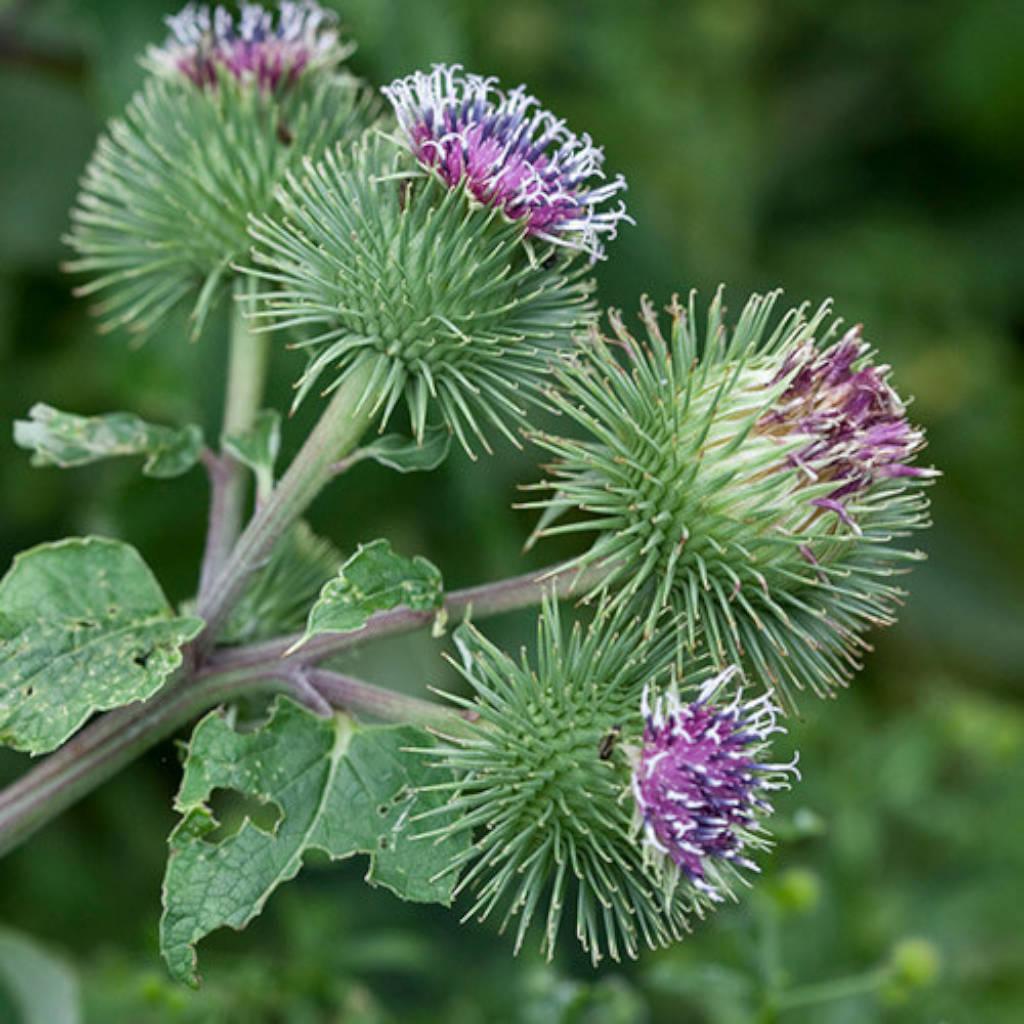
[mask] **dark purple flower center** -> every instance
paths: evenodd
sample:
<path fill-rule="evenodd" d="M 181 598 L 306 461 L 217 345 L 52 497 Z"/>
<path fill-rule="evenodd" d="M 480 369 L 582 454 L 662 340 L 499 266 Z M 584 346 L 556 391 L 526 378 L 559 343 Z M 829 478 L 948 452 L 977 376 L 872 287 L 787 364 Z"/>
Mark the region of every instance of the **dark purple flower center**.
<path fill-rule="evenodd" d="M 252 82 L 265 92 L 289 87 L 313 63 L 334 64 L 344 56 L 333 22 L 333 16 L 311 0 L 292 2 L 279 3 L 277 16 L 257 4 L 243 3 L 236 19 L 224 8 L 189 4 L 177 15 L 166 20 L 172 32 L 164 47 L 150 49 L 148 63 L 157 70 L 178 72 L 201 88 L 215 88 L 220 75 L 226 72 L 240 81 Z"/>
<path fill-rule="evenodd" d="M 498 89 L 494 80 L 463 73 L 458 66 L 437 65 L 430 74 L 420 72 L 392 84 L 383 90 L 391 101 L 415 158 L 433 171 L 452 189 L 463 184 L 479 203 L 501 209 L 511 220 L 525 220 L 527 234 L 584 250 L 596 257 L 602 255 L 601 236 L 614 237 L 620 220 L 627 219 L 623 205 L 613 209 L 598 208 L 626 185 L 621 177 L 603 182 L 603 154 L 586 135 L 576 137 L 562 122 L 543 109 L 521 86 L 506 93 Z"/>
<path fill-rule="evenodd" d="M 868 363 L 869 350 L 858 326 L 851 329 L 837 344 L 822 352 L 812 342 L 791 351 L 772 383 L 789 380 L 788 386 L 774 407 L 759 423 L 759 431 L 785 437 L 807 436 L 807 444 L 790 455 L 790 463 L 803 471 L 810 482 L 835 482 L 835 487 L 822 497 L 812 499 L 815 506 L 837 512 L 846 523 L 852 523 L 844 502 L 882 479 L 929 476 L 931 471 L 908 464 L 923 445 L 923 435 L 908 422 L 902 402 L 887 381 L 888 367 Z"/>
<path fill-rule="evenodd" d="M 720 897 L 715 880 L 708 877 L 709 864 L 721 861 L 756 871 L 756 867 L 744 854 L 745 845 L 758 827 L 758 818 L 771 812 L 766 792 L 783 784 L 772 778 L 794 766 L 765 764 L 758 758 L 768 736 L 782 729 L 775 724 L 777 709 L 768 695 L 742 704 L 739 696 L 725 708 L 710 704 L 710 695 L 734 674 L 728 670 L 709 682 L 696 702 L 684 703 L 670 693 L 649 707 L 645 693 L 643 744 L 634 770 L 633 791 L 649 845 L 671 859 L 697 887 L 715 899 Z"/>

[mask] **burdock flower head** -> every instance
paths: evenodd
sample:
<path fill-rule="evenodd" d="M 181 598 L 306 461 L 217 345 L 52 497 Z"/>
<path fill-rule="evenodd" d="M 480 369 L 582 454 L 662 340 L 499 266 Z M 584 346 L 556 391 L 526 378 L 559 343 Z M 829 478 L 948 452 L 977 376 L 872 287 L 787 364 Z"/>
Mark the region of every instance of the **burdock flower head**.
<path fill-rule="evenodd" d="M 526 91 L 525 85 L 503 92 L 495 78 L 464 73 L 459 65 L 435 65 L 431 73 L 417 72 L 382 90 L 393 104 L 401 128 L 417 161 L 434 171 L 450 188 L 463 185 L 478 203 L 499 208 L 510 220 L 523 220 L 527 234 L 550 243 L 583 250 L 596 259 L 604 256 L 603 238 L 615 238 L 620 221 L 628 220 L 623 202 L 609 206 L 609 201 L 627 186 L 621 174 L 608 182 L 603 172 L 604 154 L 586 134 L 576 135 Z"/>
<path fill-rule="evenodd" d="M 610 315 L 611 336 L 594 331 L 565 359 L 549 397 L 554 408 L 583 429 L 585 438 L 538 433 L 536 442 L 556 456 L 532 506 L 544 509 L 536 535 L 590 531 L 596 538 L 577 563 L 607 567 L 604 587 L 654 619 L 671 606 L 691 648 L 707 648 L 718 665 L 742 664 L 751 676 L 780 687 L 785 699 L 807 686 L 824 695 L 858 668 L 867 628 L 889 623 L 902 596 L 892 577 L 918 556 L 893 541 L 927 524 L 926 499 L 920 488 L 935 472 L 911 463 L 925 443 L 857 327 L 837 339 L 827 303 L 810 317 L 803 306 L 772 322 L 777 294 L 750 299 L 733 329 L 727 328 L 720 294 L 710 306 L 702 332 L 693 296 L 686 310 L 673 301 L 667 338 L 651 304 L 643 303 L 646 340 L 633 337 L 617 314 Z"/>
<path fill-rule="evenodd" d="M 325 10 L 312 0 L 285 1 L 278 5 L 277 15 L 257 4 L 242 3 L 237 17 L 223 6 L 213 7 L 190 3 L 179 13 L 166 19 L 170 34 L 163 46 L 149 48 L 145 64 L 156 72 L 169 75 L 183 75 L 196 85 L 204 88 L 216 86 L 220 75 L 225 72 L 239 81 L 256 83 L 261 89 L 273 90 L 292 84 L 305 70 L 335 66 L 352 50 L 341 43 L 334 13 Z"/>
<path fill-rule="evenodd" d="M 133 97 L 123 117 L 111 122 L 85 171 L 68 241 L 78 255 L 66 268 L 89 275 L 77 293 L 102 297 L 95 308 L 107 327 L 121 326 L 146 335 L 179 300 L 191 295 L 196 334 L 222 284 L 234 278 L 233 266 L 248 247 L 247 216 L 274 209 L 274 187 L 305 158 L 319 156 L 327 146 L 350 141 L 374 121 L 376 97 L 337 66 L 350 49 L 341 43 L 331 15 L 312 2 L 284 2 L 275 13 L 247 2 L 235 17 L 224 8 L 190 5 L 168 21 L 172 35 L 162 47 L 152 47 L 142 62 L 150 74 L 142 91 Z"/>
<path fill-rule="evenodd" d="M 682 701 L 676 688 L 653 698 L 650 686 L 645 687 L 642 704 L 644 742 L 635 754 L 632 789 L 645 842 L 654 859 L 666 861 L 667 877 L 673 881 L 680 872 L 713 902 L 722 900 L 737 869 L 759 870 L 747 853 L 766 844 L 761 820 L 772 813 L 769 791 L 788 787 L 788 774 L 797 775 L 796 758 L 788 765 L 764 761 L 770 735 L 786 732 L 777 722 L 779 710 L 770 693 L 744 703 L 742 689 L 738 687 L 732 701 L 718 706 L 712 701 L 738 671 L 734 666 L 707 680 L 693 702 Z"/>
<path fill-rule="evenodd" d="M 373 381 L 366 393 L 383 426 L 400 403 L 407 408 L 411 432 L 421 441 L 431 420 L 440 420 L 471 455 L 480 447 L 488 450 L 495 430 L 518 445 L 516 427 L 526 419 L 528 402 L 548 376 L 553 355 L 569 346 L 573 333 L 593 320 L 587 262 L 549 246 L 541 256 L 523 245 L 523 221 L 508 220 L 499 207 L 465 203 L 465 194 L 420 169 L 403 145 L 375 132 L 347 152 L 328 153 L 319 164 L 310 163 L 278 193 L 284 217 L 260 219 L 252 225 L 254 274 L 266 282 L 266 306 L 260 315 L 271 327 L 302 327 L 307 335 L 294 344 L 306 350 L 310 360 L 298 385 L 297 402 L 317 386 L 327 393 L 363 366 Z"/>
<path fill-rule="evenodd" d="M 694 664 L 684 692 L 696 692 L 693 704 L 683 703 L 676 689 L 655 700 L 649 695 L 672 680 L 678 651 L 669 631 L 645 639 L 641 624 L 625 613 L 601 608 L 589 627 L 562 631 L 557 604 L 547 602 L 540 615 L 536 660 L 509 657 L 475 630 L 462 627 L 455 635 L 464 659 L 458 667 L 472 690 L 472 699 L 451 698 L 473 714 L 473 723 L 453 729 L 439 747 L 429 749 L 453 779 L 427 788 L 451 794 L 447 804 L 418 818 L 424 837 L 471 833 L 474 841 L 449 867 L 462 875 L 455 892 L 471 894 L 464 919 L 501 914 L 502 927 L 514 925 L 518 950 L 535 915 L 544 921 L 542 948 L 552 955 L 564 913 L 573 917 L 575 935 L 596 964 L 606 953 L 616 959 L 677 941 L 728 892 L 752 853 L 769 845 L 761 824 L 771 809 L 765 792 L 782 784 L 791 768 L 764 762 L 766 739 L 779 730 L 771 701 L 713 703 L 731 671 L 700 685 L 708 666 Z M 429 823 L 442 814 L 445 824 L 433 831 Z"/>

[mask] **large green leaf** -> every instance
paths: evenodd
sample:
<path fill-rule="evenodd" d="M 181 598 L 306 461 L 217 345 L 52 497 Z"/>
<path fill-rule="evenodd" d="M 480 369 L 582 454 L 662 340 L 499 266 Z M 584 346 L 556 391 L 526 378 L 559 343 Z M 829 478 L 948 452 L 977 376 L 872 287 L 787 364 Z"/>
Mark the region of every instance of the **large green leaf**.
<path fill-rule="evenodd" d="M 191 741 L 176 805 L 183 817 L 169 838 L 170 854 L 163 888 L 162 949 L 172 975 L 195 982 L 197 941 L 223 925 L 241 929 L 258 914 L 277 886 L 297 875 L 307 851 L 318 850 L 337 860 L 359 853 L 371 855 L 367 881 L 387 887 L 405 900 L 450 903 L 454 882 L 453 873 L 437 879 L 469 840 L 463 836 L 441 842 L 414 839 L 414 815 L 441 805 L 445 797 L 432 792 L 416 793 L 417 787 L 438 780 L 439 770 L 408 748 L 428 746 L 430 738 L 411 726 L 360 726 L 342 713 L 323 720 L 280 697 L 269 719 L 254 731 L 236 732 L 222 712 L 212 712 L 197 725 Z M 209 801 L 215 789 L 234 791 L 277 817 L 276 825 L 260 827 L 248 815 L 233 834 L 221 836 Z"/>
<path fill-rule="evenodd" d="M 25 936 L 0 926 L 0 1019 L 8 1021 L 5 1011 L 6 1004 L 13 1004 L 8 1011 L 15 1015 L 10 1024 L 77 1024 L 81 1020 L 77 977 L 69 966 Z"/>
<path fill-rule="evenodd" d="M 363 627 L 372 614 L 402 606 L 415 610 L 441 609 L 443 598 L 443 583 L 440 571 L 428 560 L 418 555 L 410 559 L 394 553 L 388 541 L 381 539 L 359 547 L 341 568 L 337 576 L 326 584 L 309 613 L 306 632 L 300 643 L 319 633 L 355 631 Z"/>
<path fill-rule="evenodd" d="M 202 619 L 175 616 L 151 571 L 132 547 L 118 541 L 96 538 L 70 539 L 39 546 L 19 555 L 0 583 L 0 742 L 35 754 L 55 749 L 94 712 L 141 700 L 155 692 L 182 660 L 180 646 L 200 632 Z"/>
<path fill-rule="evenodd" d="M 28 420 L 15 421 L 14 440 L 18 446 L 34 452 L 33 466 L 77 467 L 112 457 L 144 455 L 143 474 L 157 478 L 175 477 L 189 470 L 197 461 L 203 445 L 202 431 L 194 425 L 172 428 L 150 424 L 131 413 L 119 412 L 89 417 L 63 412 L 40 402 L 31 408 Z"/>

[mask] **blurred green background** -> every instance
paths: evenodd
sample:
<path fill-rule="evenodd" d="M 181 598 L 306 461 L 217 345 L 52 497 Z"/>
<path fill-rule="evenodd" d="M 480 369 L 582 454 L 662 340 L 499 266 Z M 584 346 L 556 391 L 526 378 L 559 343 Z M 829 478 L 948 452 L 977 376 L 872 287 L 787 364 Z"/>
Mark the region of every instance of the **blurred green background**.
<path fill-rule="evenodd" d="M 1020 687 L 1024 648 L 1022 440 L 1024 436 L 1024 188 L 1024 4 L 1010 0 L 890 2 L 591 0 L 348 0 L 338 7 L 360 46 L 352 65 L 376 84 L 441 59 L 527 83 L 545 103 L 606 146 L 609 168 L 626 173 L 635 228 L 626 228 L 598 272 L 603 302 L 635 311 L 639 296 L 727 284 L 734 311 L 748 292 L 783 285 L 792 301 L 833 296 L 843 317 L 863 323 L 931 437 L 930 459 L 946 474 L 933 491 L 935 527 L 923 541 L 931 560 L 914 574 L 902 623 L 882 637 L 853 689 L 832 703 L 810 703 L 792 735 L 803 756 L 804 783 L 778 802 L 780 847 L 750 899 L 722 911 L 678 948 L 593 972 L 566 944 L 551 968 L 529 953 L 516 960 L 490 926 L 459 925 L 455 913 L 406 905 L 361 884 L 362 863 L 309 867 L 246 933 L 216 936 L 203 947 L 204 988 L 196 994 L 165 982 L 155 945 L 159 890 L 177 772 L 176 748 L 166 743 L 0 864 L 0 1022 L 16 1021 L 11 978 L 58 972 L 36 988 L 55 995 L 70 971 L 78 980 L 87 1024 L 190 1022 L 722 1022 L 1010 1021 L 1024 1019 L 1024 709 Z M 140 350 L 121 336 L 99 337 L 59 268 L 68 208 L 98 130 L 141 83 L 136 55 L 161 36 L 167 0 L 7 0 L 0 9 L 0 413 L 6 424 L 38 399 L 82 414 L 128 408 L 157 421 L 198 421 L 215 437 L 224 358 L 219 321 L 196 346 L 185 343 L 180 321 Z M 511 509 L 518 483 L 535 479 L 535 455 L 504 450 L 475 466 L 459 455 L 434 474 L 400 478 L 365 463 L 316 507 L 313 524 L 345 549 L 380 535 L 436 561 L 454 586 L 519 571 L 566 553 L 551 545 L 526 559 L 519 553 L 531 518 Z M 5 430 L 0 443 L 0 564 L 33 543 L 92 531 L 126 538 L 140 548 L 176 601 L 190 595 L 204 527 L 205 485 L 199 470 L 180 481 L 154 482 L 121 463 L 68 472 L 31 470 Z M 361 674 L 414 691 L 449 680 L 434 644 L 421 636 L 360 655 Z M 766 985 L 815 986 L 853 977 L 847 996 L 773 1013 L 763 1005 Z M 283 406 L 299 360 L 282 350 L 275 355 L 273 395 Z M 509 645 L 529 633 L 529 621 L 509 616 L 487 630 Z M 0 776 L 12 778 L 27 762 L 7 754 Z M 303 418 L 289 425 L 288 443 L 302 436 Z M 57 956 L 40 968 L 32 952 Z"/>

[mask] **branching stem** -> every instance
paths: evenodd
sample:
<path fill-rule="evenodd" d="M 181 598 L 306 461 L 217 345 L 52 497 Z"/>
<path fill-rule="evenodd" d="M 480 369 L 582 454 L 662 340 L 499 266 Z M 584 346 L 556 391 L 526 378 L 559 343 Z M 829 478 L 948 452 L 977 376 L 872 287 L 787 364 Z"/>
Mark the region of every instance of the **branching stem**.
<path fill-rule="evenodd" d="M 289 657 L 283 655 L 297 638 L 290 636 L 260 644 L 212 652 L 193 675 L 184 671 L 151 700 L 109 712 L 92 722 L 55 753 L 0 793 L 0 855 L 4 854 L 145 751 L 209 708 L 247 693 L 283 691 L 316 713 L 325 714 L 328 706 L 366 712 L 388 720 L 434 724 L 449 722 L 456 713 L 431 702 L 385 690 L 348 676 L 313 667 L 315 663 L 356 645 L 429 626 L 437 615 L 400 608 L 373 616 L 360 631 L 316 637 Z M 537 604 L 547 592 L 563 598 L 597 584 L 602 570 L 555 567 L 450 593 L 443 606 L 451 619 L 470 612 L 479 618 Z"/>
<path fill-rule="evenodd" d="M 439 724 L 457 717 L 453 711 L 413 697 L 382 690 L 360 680 L 316 667 L 318 662 L 360 643 L 429 626 L 436 620 L 436 612 L 416 612 L 404 607 L 376 615 L 359 631 L 315 637 L 286 657 L 297 638 L 293 636 L 233 650 L 214 651 L 217 634 L 255 572 L 266 562 L 280 538 L 296 522 L 336 472 L 337 463 L 353 451 L 370 423 L 376 364 L 370 360 L 349 374 L 335 391 L 319 421 L 267 501 L 260 505 L 232 547 L 244 498 L 244 475 L 232 460 L 206 451 L 203 458 L 211 479 L 211 522 L 197 611 L 207 624 L 202 635 L 185 650 L 182 668 L 154 698 L 104 714 L 0 794 L 0 855 L 13 848 L 71 804 L 207 708 L 254 690 L 281 690 L 320 715 L 340 706 L 392 720 Z M 563 597 L 586 591 L 608 572 L 606 568 L 557 567 L 451 593 L 443 605 L 448 619 L 473 614 L 481 617 L 537 604 L 547 592 Z M 266 358 L 241 347 L 255 343 L 238 321 L 233 332 L 232 353 L 225 431 L 243 430 L 255 415 L 262 392 Z"/>
<path fill-rule="evenodd" d="M 415 611 L 405 606 L 373 615 L 362 628 L 346 633 L 331 633 L 315 636 L 288 655 L 302 637 L 299 633 L 242 647 L 218 651 L 211 656 L 210 665 L 222 668 L 238 668 L 279 662 L 283 659 L 292 664 L 313 665 L 365 643 L 430 627 L 438 616 L 434 610 Z M 557 565 L 506 579 L 453 591 L 446 596 L 442 607 L 448 620 L 456 621 L 469 614 L 476 618 L 482 618 L 539 604 L 546 593 L 562 599 L 585 594 L 610 572 L 610 567 L 602 565 L 581 570 L 571 565 Z"/>
<path fill-rule="evenodd" d="M 200 599 L 197 611 L 207 624 L 197 648 L 201 652 L 210 650 L 223 623 L 242 594 L 252 574 L 265 564 L 278 540 L 298 520 L 331 477 L 331 466 L 355 447 L 370 423 L 373 403 L 366 393 L 373 378 L 375 363 L 368 361 L 348 375 L 334 393 L 316 426 L 269 498 L 258 510 L 239 538 L 226 564 Z"/>

